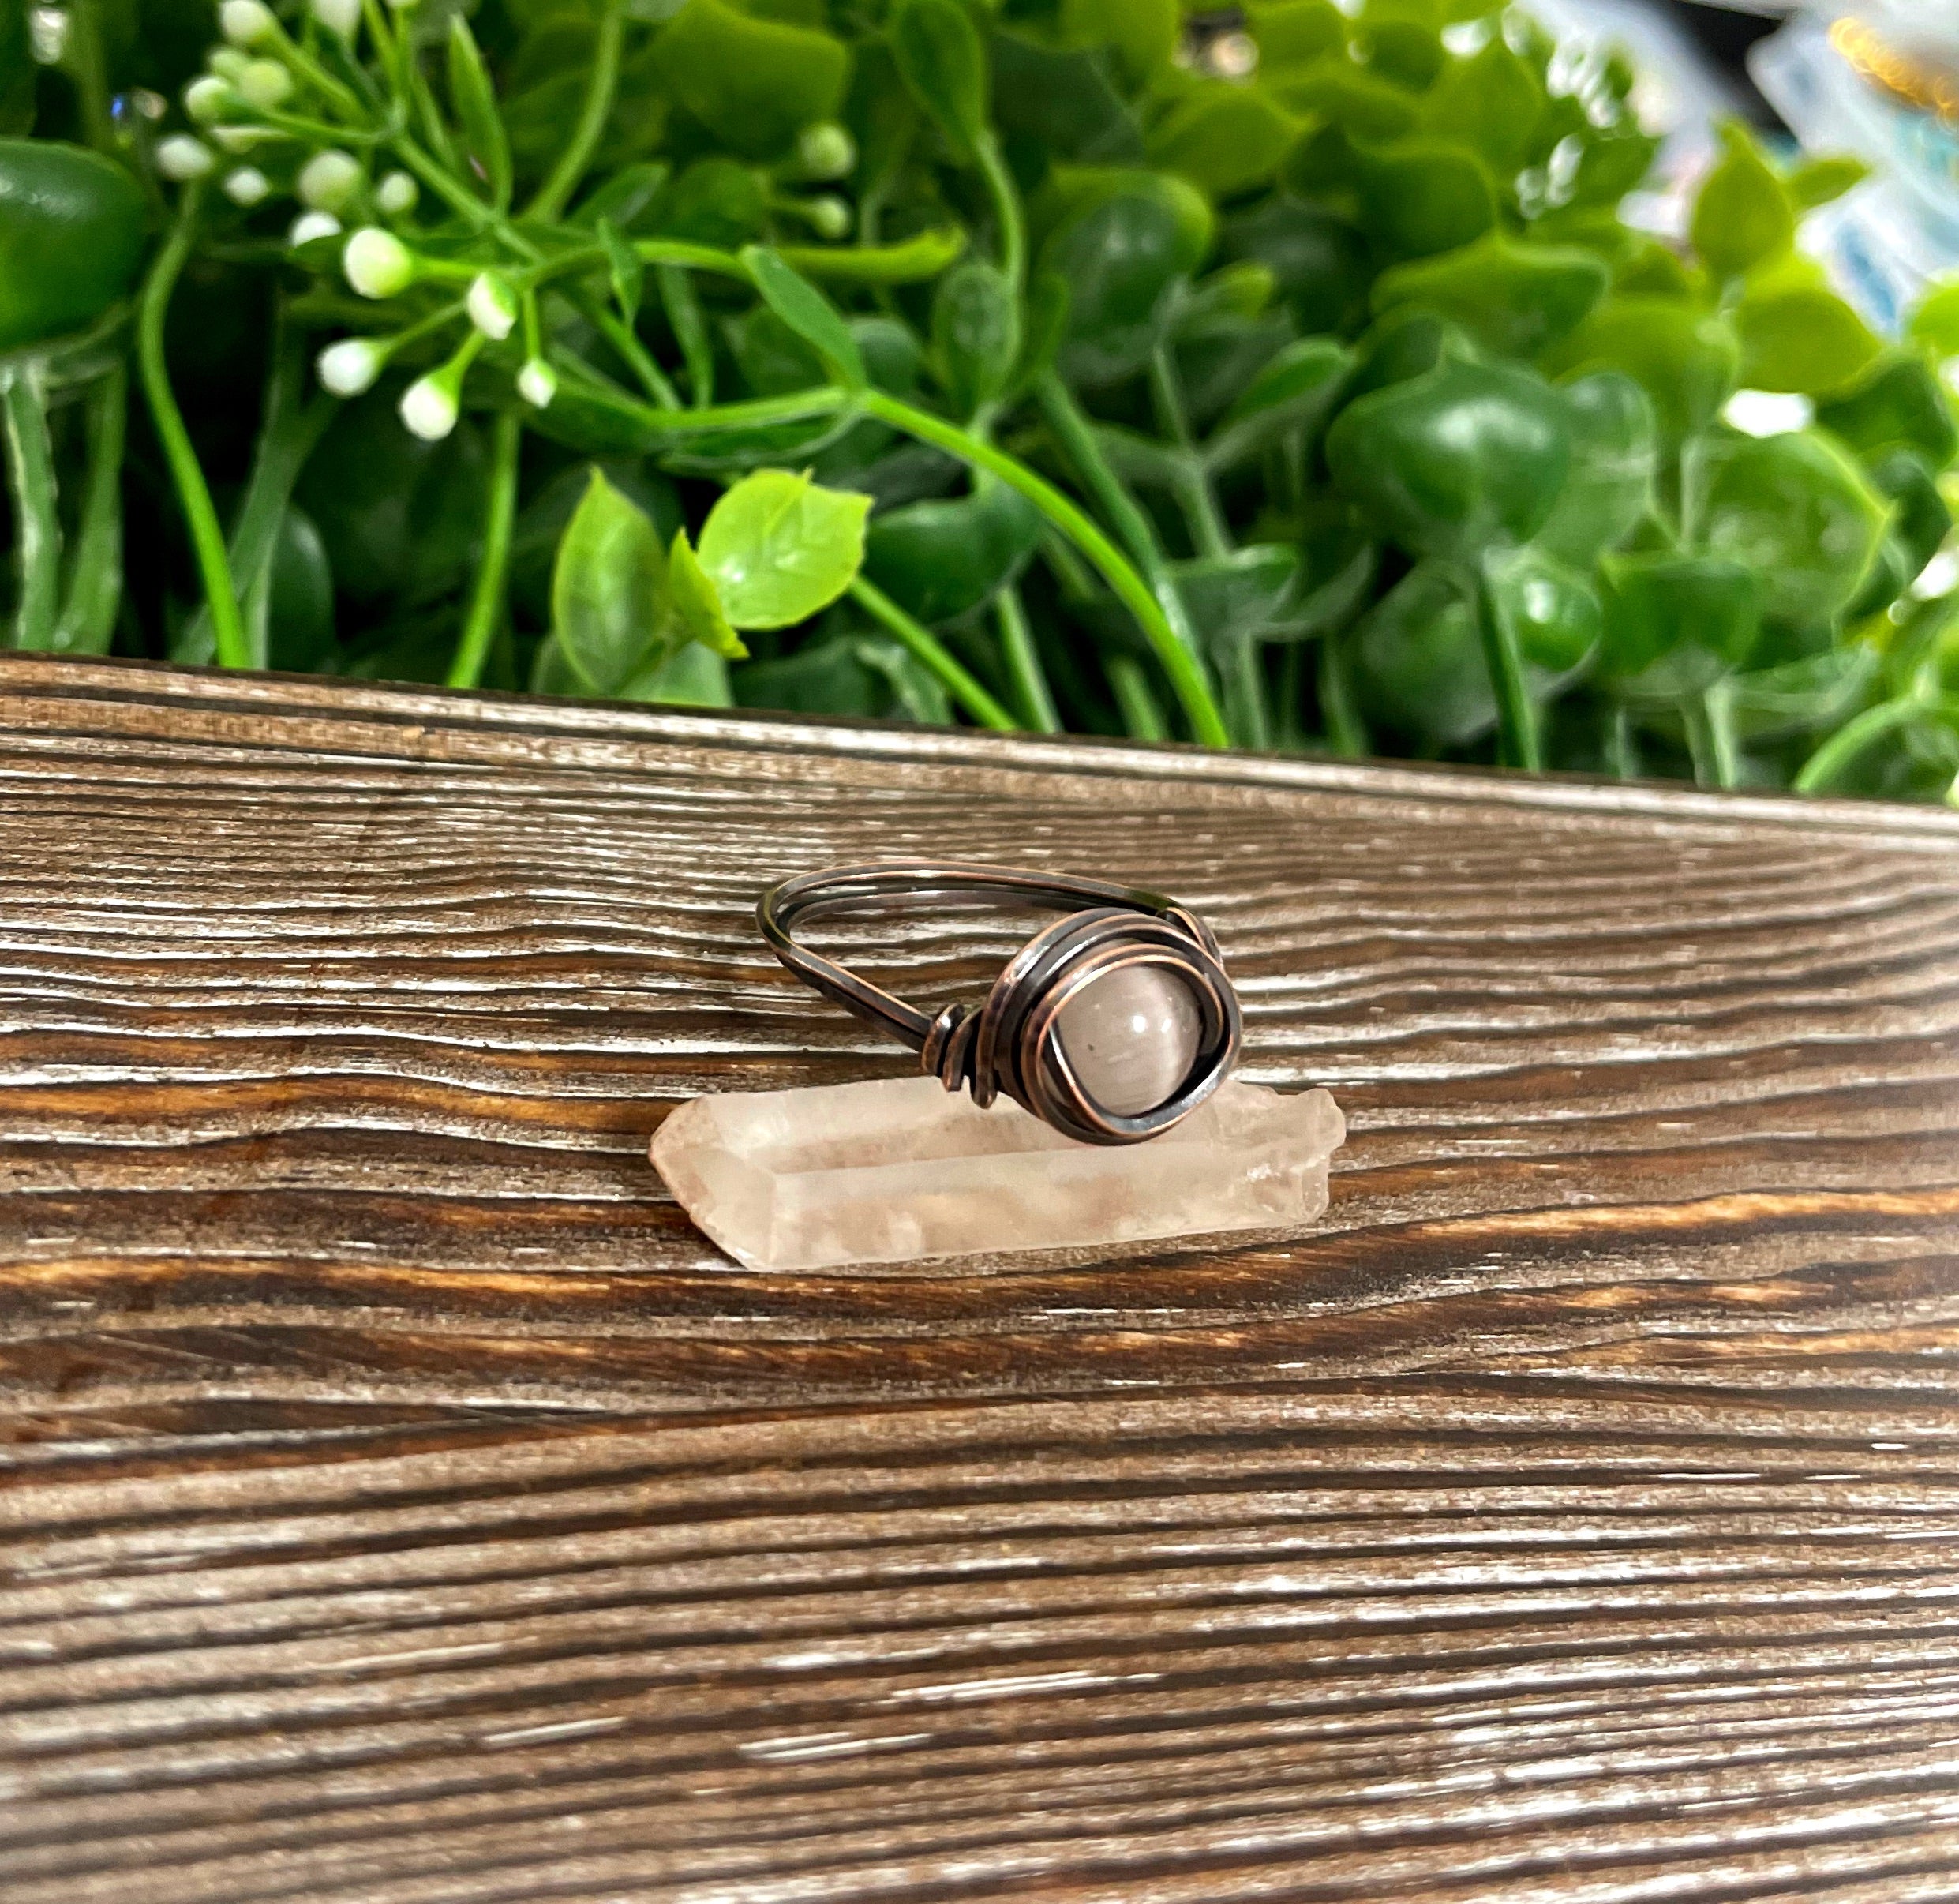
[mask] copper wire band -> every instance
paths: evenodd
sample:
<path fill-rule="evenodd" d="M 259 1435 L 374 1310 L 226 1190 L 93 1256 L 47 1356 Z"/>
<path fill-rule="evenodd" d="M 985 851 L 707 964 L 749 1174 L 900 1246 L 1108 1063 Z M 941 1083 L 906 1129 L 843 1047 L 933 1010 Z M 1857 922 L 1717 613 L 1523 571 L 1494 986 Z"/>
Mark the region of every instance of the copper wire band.
<path fill-rule="evenodd" d="M 756 915 L 761 931 L 788 970 L 826 997 L 920 1053 L 922 1068 L 954 1092 L 965 1087 L 983 1108 L 1003 1093 L 1058 1130 L 1084 1141 L 1117 1145 L 1141 1141 L 1171 1128 L 1210 1096 L 1235 1064 L 1242 1040 L 1242 1016 L 1213 934 L 1200 917 L 1162 894 L 1062 875 L 1035 875 L 982 865 L 916 862 L 849 866 L 790 879 L 763 895 Z M 954 1003 L 930 1016 L 795 940 L 796 924 L 815 915 L 891 901 L 918 904 L 977 897 L 1060 909 L 1067 914 L 1039 931 L 1006 963 L 978 1012 Z M 1189 989 L 1201 1019 L 1197 1055 L 1183 1084 L 1166 1103 L 1138 1116 L 1119 1116 L 1096 1103 L 1077 1077 L 1056 1028 L 1062 1009 L 1092 982 L 1137 965 L 1162 968 Z"/>

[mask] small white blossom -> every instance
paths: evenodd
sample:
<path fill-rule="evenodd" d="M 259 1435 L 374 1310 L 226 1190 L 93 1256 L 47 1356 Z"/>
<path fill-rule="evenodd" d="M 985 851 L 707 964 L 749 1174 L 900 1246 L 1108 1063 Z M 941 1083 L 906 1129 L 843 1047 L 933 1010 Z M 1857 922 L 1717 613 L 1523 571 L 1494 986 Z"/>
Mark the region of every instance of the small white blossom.
<path fill-rule="evenodd" d="M 260 0 L 223 0 L 219 11 L 220 28 L 226 39 L 238 47 L 250 47 L 277 38 L 278 25 L 272 10 Z"/>
<path fill-rule="evenodd" d="M 323 27 L 350 42 L 355 37 L 361 17 L 361 0 L 311 0 L 312 17 Z"/>
<path fill-rule="evenodd" d="M 183 91 L 183 103 L 189 118 L 200 124 L 208 124 L 220 118 L 236 103 L 237 96 L 232 85 L 224 78 L 214 74 L 205 74 L 190 82 Z"/>
<path fill-rule="evenodd" d="M 296 194 L 302 204 L 313 209 L 339 213 L 346 211 L 358 193 L 363 179 L 360 164 L 349 152 L 331 148 L 316 153 L 299 171 L 295 186 Z"/>
<path fill-rule="evenodd" d="M 343 257 L 343 269 L 347 282 L 358 294 L 371 298 L 384 299 L 397 295 L 412 283 L 416 272 L 413 257 L 399 239 L 380 227 L 365 227 L 354 232 L 347 242 Z"/>
<path fill-rule="evenodd" d="M 235 83 L 238 78 L 251 63 L 249 56 L 238 48 L 227 44 L 222 44 L 212 48 L 207 54 L 207 63 L 212 73 Z"/>
<path fill-rule="evenodd" d="M 834 122 L 818 122 L 806 127 L 798 137 L 796 148 L 798 163 L 804 175 L 815 180 L 835 180 L 847 177 L 856 167 L 858 155 L 856 142 L 847 129 Z"/>
<path fill-rule="evenodd" d="M 323 349 L 316 362 L 320 384 L 334 395 L 349 398 L 360 395 L 373 386 L 386 362 L 386 351 L 369 339 L 343 339 Z"/>
<path fill-rule="evenodd" d="M 481 272 L 470 283 L 466 300 L 466 309 L 474 328 L 494 342 L 508 338 L 517 322 L 519 308 L 515 295 L 507 281 L 494 273 Z"/>
<path fill-rule="evenodd" d="M 383 176 L 376 189 L 375 198 L 379 209 L 388 216 L 399 217 L 414 211 L 420 192 L 416 180 L 406 171 L 396 170 Z"/>
<path fill-rule="evenodd" d="M 317 211 L 308 211 L 297 218 L 289 230 L 287 241 L 290 246 L 297 249 L 320 240 L 337 237 L 343 229 L 339 221 L 331 214 Z"/>
<path fill-rule="evenodd" d="M 842 198 L 826 194 L 806 202 L 806 208 L 811 228 L 818 236 L 833 242 L 848 236 L 853 222 L 850 206 Z"/>
<path fill-rule="evenodd" d="M 455 427 L 459 408 L 459 395 L 441 372 L 434 372 L 419 378 L 404 392 L 398 407 L 402 420 L 412 433 L 425 440 L 436 441 L 446 437 Z"/>
<path fill-rule="evenodd" d="M 287 102 L 295 89 L 292 76 L 284 66 L 273 59 L 256 59 L 249 62 L 237 80 L 238 90 L 250 105 L 263 111 L 272 111 Z"/>
<path fill-rule="evenodd" d="M 270 193 L 270 182 L 264 174 L 255 167 L 246 166 L 235 168 L 225 177 L 222 188 L 227 197 L 241 207 L 248 208 L 261 202 Z"/>
<path fill-rule="evenodd" d="M 549 365 L 541 358 L 532 358 L 524 363 L 516 380 L 519 392 L 528 404 L 541 410 L 549 407 L 558 390 L 558 378 Z"/>
<path fill-rule="evenodd" d="M 180 134 L 165 138 L 157 147 L 155 156 L 157 168 L 164 178 L 178 182 L 187 182 L 206 177 L 215 167 L 215 157 L 208 147 L 196 138 Z"/>
<path fill-rule="evenodd" d="M 209 136 L 227 152 L 236 155 L 243 153 L 279 136 L 264 128 L 248 125 L 226 124 L 209 128 Z"/>

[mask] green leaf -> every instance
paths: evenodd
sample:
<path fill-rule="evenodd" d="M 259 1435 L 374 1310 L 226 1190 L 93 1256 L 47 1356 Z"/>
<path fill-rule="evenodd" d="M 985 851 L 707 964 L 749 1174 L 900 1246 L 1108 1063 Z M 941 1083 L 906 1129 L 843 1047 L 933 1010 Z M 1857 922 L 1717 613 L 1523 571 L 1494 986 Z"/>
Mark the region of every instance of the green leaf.
<path fill-rule="evenodd" d="M 1172 191 L 1196 197 L 1189 186 L 1164 174 L 1149 183 L 1095 200 L 1062 222 L 1043 245 L 1041 269 L 1066 283 L 1069 295 L 1061 365 L 1070 380 L 1095 388 L 1118 381 L 1139 370 L 1163 335 L 1172 313 L 1172 290 L 1195 264 L 1189 220 L 1181 216 Z"/>
<path fill-rule="evenodd" d="M 608 694 L 622 688 L 650 657 L 670 650 L 666 562 L 650 518 L 594 469 L 583 497 L 564 530 L 556 558 L 552 586 L 552 632 L 567 660 L 593 687 Z"/>
<path fill-rule="evenodd" d="M 1623 370 L 1640 383 L 1654 403 L 1664 438 L 1672 446 L 1710 426 L 1736 386 L 1740 347 L 1728 319 L 1668 298 L 1613 297 L 1598 307 L 1568 338 L 1547 353 L 1545 366 L 1553 375 L 1579 375 L 1604 368 Z"/>
<path fill-rule="evenodd" d="M 1043 150 L 1058 161 L 1091 163 L 1133 163 L 1143 158 L 1142 137 L 1138 122 L 1112 81 L 1111 57 L 1100 51 L 1053 47 L 1013 32 L 996 29 L 991 39 L 993 113 L 1002 137 Z"/>
<path fill-rule="evenodd" d="M 631 701 L 685 707 L 728 707 L 733 704 L 729 671 L 723 656 L 697 642 L 689 642 L 676 652 L 645 667 L 620 689 L 619 698 Z"/>
<path fill-rule="evenodd" d="M 1200 84 L 1154 126 L 1148 141 L 1148 153 L 1153 163 L 1185 178 L 1214 199 L 1230 197 L 1271 181 L 1301 129 L 1301 122 L 1258 88 L 1218 80 Z"/>
<path fill-rule="evenodd" d="M 1539 694 L 1551 692 L 1573 677 L 1591 658 L 1602 635 L 1603 614 L 1598 595 L 1583 576 L 1534 548 L 1514 552 L 1495 551 L 1485 560 L 1482 572 L 1490 610 L 1515 640 L 1533 675 L 1532 686 Z"/>
<path fill-rule="evenodd" d="M 959 0 L 901 0 L 887 28 L 890 49 L 904 83 L 922 111 L 931 118 L 957 156 L 971 163 L 990 136 L 987 53 L 972 18 Z"/>
<path fill-rule="evenodd" d="M 1361 145 L 1355 148 L 1355 181 L 1364 226 L 1384 253 L 1403 259 L 1429 257 L 1468 245 L 1497 223 L 1496 187 L 1482 159 L 1467 145 L 1430 137 L 1411 137 L 1384 146 Z"/>
<path fill-rule="evenodd" d="M 1802 271 L 1792 274 L 1773 272 L 1766 281 L 1750 283 L 1734 313 L 1742 347 L 1741 382 L 1748 388 L 1823 395 L 1854 383 L 1875 361 L 1883 347 L 1860 315 L 1827 287 Z"/>
<path fill-rule="evenodd" d="M 1062 0 L 1060 20 L 1062 37 L 1070 46 L 1107 46 L 1114 54 L 1126 78 L 1132 86 L 1146 86 L 1166 69 L 1176 49 L 1181 29 L 1178 0 Z"/>
<path fill-rule="evenodd" d="M 655 41 L 653 58 L 672 93 L 720 142 L 746 158 L 769 159 L 786 152 L 804 126 L 839 116 L 849 77 L 851 55 L 843 43 L 828 32 L 742 10 L 725 0 L 687 0 Z"/>
<path fill-rule="evenodd" d="M 1501 176 L 1511 176 L 1524 164 L 1547 102 L 1543 81 L 1498 32 L 1478 54 L 1449 62 L 1425 96 L 1422 110 L 1425 122 L 1434 132 L 1473 146 Z"/>
<path fill-rule="evenodd" d="M 490 201 L 500 210 L 509 204 L 512 186 L 512 162 L 509 142 L 498 108 L 494 87 L 465 17 L 459 12 L 450 19 L 447 50 L 448 81 L 451 103 L 461 129 L 466 154 L 479 171 Z"/>
<path fill-rule="evenodd" d="M 748 651 L 728 618 L 716 584 L 701 564 L 684 527 L 676 530 L 668 553 L 668 582 L 673 610 L 680 628 L 688 638 L 720 656 L 731 659 L 745 658 Z"/>
<path fill-rule="evenodd" d="M 955 415 L 964 421 L 998 399 L 1006 391 L 1021 351 L 1021 302 L 1004 274 L 990 263 L 969 259 L 946 274 L 937 285 L 931 313 L 931 336 L 938 373 Z"/>
<path fill-rule="evenodd" d="M 1532 358 L 1576 328 L 1605 295 L 1610 273 L 1604 262 L 1592 253 L 1575 248 L 1523 244 L 1493 231 L 1470 245 L 1431 258 L 1391 267 L 1376 281 L 1371 303 L 1377 315 L 1407 305 L 1435 311 L 1456 323 L 1485 349 L 1504 355 Z"/>
<path fill-rule="evenodd" d="M 1605 552 L 1622 544 L 1646 515 L 1651 504 L 1660 466 L 1659 429 L 1653 407 L 1640 385 L 1621 373 L 1607 371 L 1580 378 L 1564 388 L 1572 452 L 1569 474 L 1556 508 L 1535 538 L 1538 546 L 1567 562 L 1586 569 Z"/>
<path fill-rule="evenodd" d="M 1001 482 L 983 479 L 966 498 L 919 501 L 882 512 L 871 521 L 866 543 L 865 570 L 872 580 L 916 619 L 930 626 L 957 618 L 981 605 L 1021 572 L 1036 547 L 1042 519 L 1032 504 Z"/>
<path fill-rule="evenodd" d="M 1446 358 L 1432 371 L 1350 403 L 1328 433 L 1326 457 L 1336 482 L 1365 508 L 1382 533 L 1416 557 L 1474 562 L 1492 545 L 1528 542 L 1549 519 L 1563 488 L 1571 453 L 1568 407 L 1560 394 L 1529 371 L 1510 366 L 1470 364 Z"/>
<path fill-rule="evenodd" d="M 1868 459 L 1901 447 L 1918 451 L 1937 470 L 1944 470 L 1959 453 L 1959 428 L 1956 428 L 1951 403 L 1935 370 L 1920 356 L 1905 350 L 1889 351 L 1854 387 L 1840 392 L 1817 406 L 1816 421 Z"/>
<path fill-rule="evenodd" d="M 1235 644 L 1266 638 L 1283 623 L 1301 586 L 1302 559 L 1297 549 L 1275 544 L 1253 544 L 1225 556 L 1200 557 L 1172 564 L 1171 572 L 1193 624 L 1214 654 L 1223 658 Z"/>
<path fill-rule="evenodd" d="M 1259 51 L 1259 71 L 1268 77 L 1285 69 L 1313 66 L 1329 55 L 1346 54 L 1347 28 L 1345 18 L 1332 0 L 1254 0 L 1246 9 L 1248 29 Z"/>
<path fill-rule="evenodd" d="M 1353 648 L 1356 686 L 1369 721 L 1394 729 L 1430 751 L 1466 744 L 1489 733 L 1497 724 L 1497 703 L 1489 675 L 1474 602 L 1462 572 L 1452 564 L 1429 564 L 1415 568 L 1374 608 L 1355 630 Z"/>
<path fill-rule="evenodd" d="M 599 219 L 596 233 L 606 253 L 613 295 L 627 326 L 635 324 L 642 294 L 646 268 L 644 262 L 608 219 Z"/>
<path fill-rule="evenodd" d="M 806 478 L 777 470 L 762 470 L 746 477 L 722 495 L 707 518 L 700 538 L 699 556 L 732 625 L 742 630 L 780 628 L 798 624 L 837 598 L 856 575 L 863 560 L 870 498 L 819 488 Z"/>
<path fill-rule="evenodd" d="M 664 161 L 635 161 L 623 167 L 583 197 L 564 221 L 567 226 L 594 231 L 601 220 L 609 220 L 623 232 L 630 232 L 658 203 L 672 174 L 672 167 Z"/>
<path fill-rule="evenodd" d="M 1298 433 L 1309 440 L 1314 437 L 1343 395 L 1354 362 L 1353 353 L 1328 338 L 1305 338 L 1287 345 L 1270 359 L 1230 407 L 1204 449 L 1204 459 L 1215 474 L 1242 465 L 1290 433 Z"/>
<path fill-rule="evenodd" d="M 1792 200 L 1800 212 L 1811 211 L 1844 196 L 1871 176 L 1872 168 L 1866 161 L 1853 156 L 1837 155 L 1807 158 L 1792 169 L 1785 181 Z"/>
<path fill-rule="evenodd" d="M 864 362 L 858 344 L 845 319 L 827 298 L 767 246 L 752 245 L 743 248 L 740 257 L 766 304 L 793 332 L 814 349 L 833 378 L 852 388 L 863 386 L 867 380 Z"/>
<path fill-rule="evenodd" d="M 1906 329 L 1911 339 L 1942 358 L 1959 355 L 1959 275 L 1935 284 L 1912 312 Z"/>
<path fill-rule="evenodd" d="M 1762 576 L 1765 611 L 1771 619 L 1793 625 L 1826 624 L 1848 609 L 1862 586 L 1883 539 L 1890 509 L 1848 454 L 1819 431 L 1759 439 L 1723 435 L 1690 446 L 1684 476 L 1686 540 L 1711 555 L 1740 563 Z"/>
<path fill-rule="evenodd" d="M 734 250 L 758 238 L 766 228 L 768 213 L 766 195 L 754 168 L 721 154 L 697 159 L 685 168 L 661 194 L 650 216 L 651 227 L 661 235 Z"/>
<path fill-rule="evenodd" d="M 1721 129 L 1725 151 L 1702 185 L 1691 216 L 1691 238 L 1696 251 L 1717 276 L 1737 277 L 1787 253 L 1793 245 L 1796 212 L 1789 193 L 1745 127 L 1732 121 Z"/>
<path fill-rule="evenodd" d="M 1699 555 L 1643 554 L 1607 557 L 1600 568 L 1606 586 L 1605 637 L 1600 662 L 1601 673 L 1637 691 L 1639 698 L 1663 699 L 1699 692 L 1743 662 L 1757 643 L 1764 604 L 1762 578 L 1744 563 Z"/>

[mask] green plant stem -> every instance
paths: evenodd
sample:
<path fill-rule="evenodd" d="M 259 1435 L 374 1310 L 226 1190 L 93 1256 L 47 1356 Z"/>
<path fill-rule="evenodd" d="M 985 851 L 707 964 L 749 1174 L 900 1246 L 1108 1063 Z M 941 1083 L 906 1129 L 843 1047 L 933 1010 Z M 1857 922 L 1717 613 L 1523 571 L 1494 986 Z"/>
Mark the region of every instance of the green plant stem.
<path fill-rule="evenodd" d="M 914 655 L 947 689 L 957 702 L 982 725 L 996 731 L 1017 732 L 1018 725 L 1009 712 L 945 648 L 938 638 L 860 574 L 849 586 L 849 595 Z"/>
<path fill-rule="evenodd" d="M 713 404 L 714 395 L 715 373 L 713 346 L 699 298 L 687 272 L 672 264 L 661 263 L 653 267 L 656 287 L 687 370 L 691 406 L 699 409 Z"/>
<path fill-rule="evenodd" d="M 1171 440 L 1178 453 L 1175 485 L 1177 499 L 1198 553 L 1214 559 L 1230 555 L 1235 548 L 1218 505 L 1208 470 L 1196 451 L 1181 382 L 1167 344 L 1159 343 L 1152 354 L 1148 380 L 1160 433 Z"/>
<path fill-rule="evenodd" d="M 1142 664 L 1133 656 L 1114 654 L 1106 657 L 1103 668 L 1128 734 L 1133 739 L 1152 743 L 1165 741 L 1170 738 L 1167 723 Z"/>
<path fill-rule="evenodd" d="M 170 384 L 164 350 L 164 323 L 170 297 L 194 240 L 203 193 L 202 181 L 185 187 L 166 242 L 153 264 L 139 300 L 137 326 L 139 371 L 148 405 L 188 527 L 212 620 L 219 665 L 229 668 L 249 668 L 253 658 L 233 583 L 223 539 L 208 489 Z"/>
<path fill-rule="evenodd" d="M 1524 661 L 1513 629 L 1489 600 L 1487 590 L 1478 590 L 1478 621 L 1497 704 L 1500 758 L 1504 764 L 1531 771 L 1542 770 L 1543 761 L 1537 707 L 1529 695 Z"/>
<path fill-rule="evenodd" d="M 1936 703 L 1927 696 L 1915 692 L 1878 705 L 1853 718 L 1823 742 L 1808 759 L 1792 782 L 1795 791 L 1816 793 L 1830 786 L 1863 750 L 1878 740 L 1935 710 Z"/>
<path fill-rule="evenodd" d="M 599 19 L 598 32 L 581 112 L 570 141 L 526 210 L 524 216 L 541 221 L 555 219 L 562 213 L 591 162 L 612 111 L 619 75 L 625 0 L 606 0 Z"/>
<path fill-rule="evenodd" d="M 514 409 L 500 412 L 493 425 L 490 479 L 483 530 L 483 547 L 459 643 L 446 678 L 451 688 L 471 688 L 478 685 L 502 613 L 516 511 L 521 420 Z"/>
<path fill-rule="evenodd" d="M 1261 752 L 1271 751 L 1272 740 L 1261 658 L 1257 642 L 1243 637 L 1230 643 L 1230 677 L 1227 687 L 1227 708 L 1237 744 L 1249 751 Z"/>
<path fill-rule="evenodd" d="M 663 408 L 679 408 L 680 397 L 631 327 L 621 317 L 580 292 L 571 298 L 575 306 L 597 328 L 635 375 L 651 402 Z"/>
<path fill-rule="evenodd" d="M 1637 765 L 1630 711 L 1622 704 L 1613 706 L 1608 717 L 1604 744 L 1605 762 L 1616 778 L 1624 781 L 1637 778 Z"/>
<path fill-rule="evenodd" d="M 1328 741 L 1335 754 L 1347 759 L 1364 759 L 1370 751 L 1369 738 L 1356 703 L 1344 642 L 1339 632 L 1332 631 L 1321 640 L 1317 679 L 1318 699 Z"/>
<path fill-rule="evenodd" d="M 1702 696 L 1701 710 L 1706 728 L 1710 763 L 1715 785 L 1725 790 L 1734 790 L 1740 783 L 1740 755 L 1729 690 L 1725 683 L 1717 683 Z"/>
<path fill-rule="evenodd" d="M 980 141 L 976 152 L 977 162 L 999 230 L 1000 268 L 1017 294 L 1024 285 L 1027 264 L 1024 225 L 1017 187 L 1006 166 L 997 139 L 990 135 Z"/>
<path fill-rule="evenodd" d="M 552 351 L 552 362 L 573 377 L 583 395 L 620 417 L 657 433 L 683 436 L 746 430 L 834 415 L 852 407 L 856 394 L 834 386 L 820 386 L 779 397 L 755 399 L 698 408 L 657 408 L 639 402 L 605 381 L 577 356 L 560 347 Z"/>
<path fill-rule="evenodd" d="M 49 429 L 43 373 L 32 361 L 0 369 L 0 421 L 3 419 L 9 482 L 15 515 L 15 543 L 20 584 L 11 644 L 18 649 L 45 650 L 54 646 L 58 609 L 62 546 L 58 489 Z"/>
<path fill-rule="evenodd" d="M 95 654 L 108 652 L 122 598 L 122 478 L 127 410 L 127 368 L 119 361 L 98 380 L 88 395 L 88 458 L 81 520 L 63 608 L 56 627 L 53 647 L 62 652 Z"/>
<path fill-rule="evenodd" d="M 121 160 L 110 111 L 102 44 L 98 0 L 69 0 L 67 43 L 62 62 L 73 78 L 81 107 L 83 125 L 89 144 L 106 156 Z"/>
<path fill-rule="evenodd" d="M 1036 731 L 1051 733 L 1061 732 L 1061 722 L 1017 586 L 1011 582 L 1002 588 L 995 601 L 995 617 L 1003 656 L 1027 725 Z"/>
<path fill-rule="evenodd" d="M 855 394 L 864 411 L 950 453 L 971 467 L 989 470 L 1024 497 L 1073 542 L 1133 615 L 1172 685 L 1199 744 L 1223 748 L 1230 739 L 1194 648 L 1174 628 L 1154 591 L 1095 523 L 1066 495 L 1014 458 L 942 419 L 871 388 Z"/>

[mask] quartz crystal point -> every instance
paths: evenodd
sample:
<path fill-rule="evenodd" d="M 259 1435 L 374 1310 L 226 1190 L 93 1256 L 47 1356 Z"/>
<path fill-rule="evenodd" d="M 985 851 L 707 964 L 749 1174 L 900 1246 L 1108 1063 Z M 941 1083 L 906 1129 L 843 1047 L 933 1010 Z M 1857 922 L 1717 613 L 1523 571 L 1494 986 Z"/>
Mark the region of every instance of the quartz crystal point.
<path fill-rule="evenodd" d="M 1328 1158 L 1346 1135 L 1343 1115 L 1324 1089 L 1291 1095 L 1232 1081 L 1171 1130 L 1142 1144 L 1108 1148 L 1075 1142 L 1003 1099 L 984 1111 L 930 1077 L 693 1099 L 668 1117 L 650 1146 L 654 1166 L 697 1226 L 749 1269 L 801 1270 L 985 1254 L 1103 1247 L 1234 1231 L 1297 1231 L 1312 1224 L 1326 1208 Z"/>

